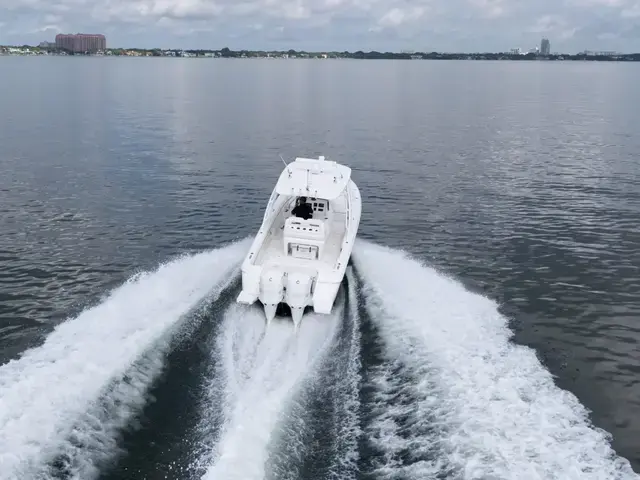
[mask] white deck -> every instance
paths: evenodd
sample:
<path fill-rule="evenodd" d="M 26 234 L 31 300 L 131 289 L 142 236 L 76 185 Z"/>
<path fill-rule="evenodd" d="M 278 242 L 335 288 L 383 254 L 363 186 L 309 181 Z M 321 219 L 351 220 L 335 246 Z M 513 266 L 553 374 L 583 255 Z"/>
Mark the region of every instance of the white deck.
<path fill-rule="evenodd" d="M 291 205 L 281 214 L 277 218 L 272 229 L 273 233 L 258 252 L 255 264 L 263 267 L 274 265 L 284 266 L 291 270 L 312 270 L 319 273 L 324 270 L 328 271 L 333 269 L 340 253 L 345 233 L 345 207 L 346 199 L 343 195 L 330 202 L 331 215 L 330 232 L 325 242 L 325 248 L 321 258 L 317 260 L 308 260 L 285 255 L 283 230 L 285 220 L 291 216 Z M 325 219 L 326 215 L 319 216 L 315 211 L 313 219 Z"/>
<path fill-rule="evenodd" d="M 341 250 L 343 240 L 345 232 L 345 227 L 344 216 L 341 216 L 331 222 L 330 233 L 325 243 L 325 249 L 320 259 L 316 260 L 311 260 L 296 258 L 286 255 L 284 251 L 283 221 L 275 232 L 265 244 L 258 254 L 255 264 L 263 267 L 268 266 L 277 265 L 285 267 L 290 271 L 299 270 L 320 272 L 324 270 L 328 271 L 333 269 Z"/>

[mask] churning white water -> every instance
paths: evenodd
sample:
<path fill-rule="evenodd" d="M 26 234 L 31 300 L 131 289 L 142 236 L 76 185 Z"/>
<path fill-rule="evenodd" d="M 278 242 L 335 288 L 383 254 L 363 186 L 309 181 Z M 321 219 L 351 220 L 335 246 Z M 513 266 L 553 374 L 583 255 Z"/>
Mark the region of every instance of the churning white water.
<path fill-rule="evenodd" d="M 626 460 L 616 456 L 610 447 L 608 435 L 590 424 L 587 412 L 575 396 L 557 387 L 550 374 L 538 360 L 533 350 L 511 343 L 506 318 L 500 315 L 494 302 L 466 290 L 458 283 L 398 251 L 359 241 L 354 252 L 354 262 L 363 282 L 368 312 L 381 337 L 388 368 L 380 368 L 375 383 L 379 391 L 377 415 L 365 433 L 389 453 L 387 463 L 380 465 L 377 473 L 384 477 L 432 478 L 436 473 L 444 473 L 451 478 L 480 479 L 592 479 L 605 480 L 637 477 Z M 431 454 L 409 464 L 400 460 L 398 453 L 404 451 L 414 455 L 423 451 Z M 390 403 L 390 391 L 410 397 L 411 402 L 399 404 Z M 398 386 L 399 372 L 409 381 Z"/>
<path fill-rule="evenodd" d="M 144 404 L 146 389 L 162 370 L 169 335 L 184 316 L 206 298 L 216 297 L 248 248 L 248 243 L 244 241 L 218 250 L 180 258 L 163 265 L 154 272 L 137 275 L 115 290 L 100 304 L 61 324 L 50 334 L 42 346 L 27 351 L 19 358 L 0 367 L 0 480 L 21 480 L 46 475 L 46 463 L 61 455 L 68 457 L 70 473 L 84 480 L 97 474 L 93 460 L 110 455 L 116 447 L 112 437 L 118 429 L 126 424 L 134 410 Z"/>
<path fill-rule="evenodd" d="M 343 309 L 338 305 L 331 316 L 311 314 L 305 315 L 296 335 L 290 321 L 275 319 L 266 329 L 264 313 L 258 308 L 234 304 L 229 307 L 214 355 L 220 356 L 222 371 L 211 384 L 212 389 L 224 389 L 223 412 L 224 424 L 222 433 L 211 455 L 211 464 L 203 478 L 209 480 L 224 478 L 248 480 L 264 478 L 269 452 L 269 445 L 279 422 L 285 421 L 292 401 L 304 382 L 311 380 L 315 367 L 332 344 Z M 216 412 L 211 412 L 211 417 L 216 416 Z"/>
<path fill-rule="evenodd" d="M 208 386 L 212 400 L 204 408 L 203 419 L 222 419 L 221 428 L 204 459 L 204 480 L 264 479 L 280 425 L 292 423 L 293 408 L 306 382 L 311 382 L 335 341 L 337 332 L 349 337 L 334 401 L 341 402 L 341 422 L 337 424 L 330 473 L 335 478 L 355 472 L 359 461 L 358 438 L 362 434 L 382 455 L 375 467 L 378 478 L 432 478 L 437 475 L 465 479 L 637 479 L 626 460 L 614 455 L 607 434 L 591 426 L 586 410 L 573 395 L 557 387 L 532 350 L 510 342 L 511 332 L 494 302 L 465 290 L 460 284 L 400 252 L 359 240 L 353 253 L 359 279 L 349 276 L 350 329 L 339 329 L 345 306 L 338 301 L 332 316 L 306 315 L 296 336 L 290 323 L 276 320 L 266 330 L 262 310 L 231 303 L 210 352 L 217 368 Z M 58 326 L 42 346 L 29 350 L 20 358 L 0 367 L 0 480 L 17 480 L 46 477 L 51 460 L 63 455 L 73 478 L 89 479 L 97 475 L 96 462 L 117 451 L 117 433 L 145 403 L 147 390 L 162 370 L 170 342 L 182 319 L 204 301 L 214 300 L 228 283 L 249 245 L 246 241 L 225 248 L 175 260 L 150 273 L 138 275 L 111 293 L 101 304 Z M 366 360 L 359 327 L 370 320 L 382 346 L 383 363 L 370 371 L 373 405 L 359 405 L 360 367 Z M 358 317 L 356 283 L 361 283 L 368 318 Z M 371 413 L 360 430 L 363 406 Z"/>

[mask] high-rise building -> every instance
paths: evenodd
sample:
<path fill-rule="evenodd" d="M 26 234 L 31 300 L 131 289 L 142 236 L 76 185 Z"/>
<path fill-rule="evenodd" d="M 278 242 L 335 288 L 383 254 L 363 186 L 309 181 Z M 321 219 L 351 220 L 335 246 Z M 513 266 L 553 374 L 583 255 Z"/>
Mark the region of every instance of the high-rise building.
<path fill-rule="evenodd" d="M 55 40 L 56 48 L 75 53 L 93 53 L 102 50 L 106 50 L 106 39 L 104 35 L 100 34 L 58 34 Z"/>
<path fill-rule="evenodd" d="M 550 43 L 548 39 L 544 38 L 543 38 L 541 42 L 540 53 L 541 55 L 546 56 L 550 55 Z"/>

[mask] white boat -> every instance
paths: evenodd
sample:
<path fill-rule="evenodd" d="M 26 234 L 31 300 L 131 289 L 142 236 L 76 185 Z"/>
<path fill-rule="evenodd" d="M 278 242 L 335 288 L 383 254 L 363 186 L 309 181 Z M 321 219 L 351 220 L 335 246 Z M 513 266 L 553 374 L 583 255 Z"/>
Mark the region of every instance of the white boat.
<path fill-rule="evenodd" d="M 279 306 L 288 305 L 296 331 L 306 309 L 309 305 L 316 313 L 330 314 L 351 255 L 361 217 L 361 198 L 358 188 L 351 178 L 351 168 L 321 157 L 317 159 L 297 158 L 283 170 L 268 203 L 261 226 L 242 265 L 242 290 L 236 302 L 250 305 L 259 300 L 263 304 L 267 323 L 274 318 Z M 308 213 L 304 216 L 304 207 L 294 208 L 304 199 Z"/>

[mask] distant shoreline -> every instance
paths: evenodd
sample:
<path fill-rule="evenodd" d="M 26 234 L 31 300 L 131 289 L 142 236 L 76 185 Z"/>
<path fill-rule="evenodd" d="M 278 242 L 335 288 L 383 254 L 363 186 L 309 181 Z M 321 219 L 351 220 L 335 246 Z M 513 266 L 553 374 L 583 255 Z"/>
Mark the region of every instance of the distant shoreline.
<path fill-rule="evenodd" d="M 41 55 L 66 56 L 99 56 L 160 57 L 211 58 L 271 58 L 300 59 L 350 59 L 373 60 L 475 60 L 542 61 L 628 61 L 635 62 L 640 61 L 640 53 L 626 54 L 612 54 L 600 55 L 596 53 L 564 54 L 557 54 L 545 56 L 535 53 L 520 54 L 506 53 L 461 53 L 421 52 L 409 53 L 381 52 L 373 51 L 367 52 L 361 51 L 353 52 L 343 51 L 311 52 L 290 50 L 286 51 L 263 51 L 241 50 L 235 51 L 225 48 L 218 50 L 146 49 L 108 49 L 104 52 L 94 53 L 70 53 L 50 48 L 24 46 L 0 46 L 0 56 Z"/>

